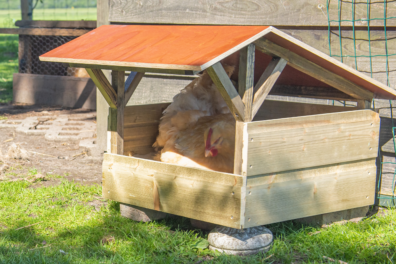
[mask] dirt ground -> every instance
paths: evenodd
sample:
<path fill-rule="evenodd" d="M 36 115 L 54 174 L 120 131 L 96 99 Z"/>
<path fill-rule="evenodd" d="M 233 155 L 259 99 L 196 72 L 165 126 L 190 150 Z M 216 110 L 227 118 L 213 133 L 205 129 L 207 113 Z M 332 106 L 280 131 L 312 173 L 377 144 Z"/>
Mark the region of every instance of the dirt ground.
<path fill-rule="evenodd" d="M 36 187 L 52 185 L 60 182 L 60 176 L 68 180 L 79 182 L 86 184 L 101 183 L 101 169 L 102 157 L 91 157 L 84 154 L 84 149 L 79 147 L 79 141 L 49 141 L 44 138 L 44 135 L 26 135 L 22 133 L 17 133 L 14 128 L 0 128 L 0 150 L 4 156 L 13 143 L 19 144 L 20 147 L 28 151 L 28 159 L 12 160 L 8 159 L 4 162 L 10 167 L 0 175 L 0 179 L 10 179 L 27 176 L 36 170 L 43 175 L 53 175 L 45 178 L 48 179 L 35 184 Z M 30 116 L 46 116 L 71 115 L 76 116 L 88 113 L 90 117 L 85 119 L 85 121 L 95 121 L 96 118 L 95 111 L 79 109 L 67 109 L 56 107 L 47 107 L 20 105 L 0 105 L 0 118 L 4 116 L 10 119 L 23 119 Z"/>

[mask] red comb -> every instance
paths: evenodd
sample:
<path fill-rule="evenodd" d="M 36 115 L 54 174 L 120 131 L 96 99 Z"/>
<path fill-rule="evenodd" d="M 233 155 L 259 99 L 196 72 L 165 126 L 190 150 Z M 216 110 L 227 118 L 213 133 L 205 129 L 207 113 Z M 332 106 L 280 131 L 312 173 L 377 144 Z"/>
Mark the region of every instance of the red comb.
<path fill-rule="evenodd" d="M 210 141 L 211 143 L 211 137 L 213 132 L 212 128 L 210 128 L 208 134 L 206 142 L 206 149 L 209 150 L 211 146 Z"/>

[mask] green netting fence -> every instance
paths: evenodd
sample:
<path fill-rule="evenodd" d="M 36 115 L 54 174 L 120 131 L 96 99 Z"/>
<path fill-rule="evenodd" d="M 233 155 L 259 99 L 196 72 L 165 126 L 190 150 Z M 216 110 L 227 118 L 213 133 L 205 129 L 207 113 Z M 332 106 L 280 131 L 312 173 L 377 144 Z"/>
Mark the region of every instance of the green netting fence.
<path fill-rule="evenodd" d="M 396 16 L 388 16 L 388 4 L 396 1 L 389 1 L 385 0 L 375 1 L 337 0 L 337 16 L 331 19 L 331 14 L 335 14 L 329 9 L 335 5 L 330 5 L 331 0 L 327 0 L 328 37 L 329 51 L 330 56 L 334 57 L 345 63 L 345 60 L 348 60 L 348 64 L 358 70 L 360 65 L 359 60 L 365 58 L 364 62 L 367 66 L 367 59 L 369 66 L 369 71 L 364 71 L 372 77 L 377 72 L 381 72 L 386 74 L 386 80 L 381 80 L 389 86 L 394 87 L 390 77 L 393 72 L 389 66 L 390 58 L 396 55 L 396 53 L 389 53 L 389 41 L 395 37 L 389 38 L 387 23 L 391 20 L 396 20 Z M 393 178 L 391 182 L 391 195 L 380 195 L 381 183 L 383 176 L 383 165 L 387 164 L 396 166 L 396 157 L 390 162 L 383 162 L 381 154 L 381 150 L 379 147 L 379 158 L 380 172 L 378 177 L 377 192 L 377 200 L 387 200 L 380 204 L 393 205 L 394 207 L 396 201 L 395 192 L 396 167 L 393 172 Z M 395 131 L 396 129 L 393 117 L 393 109 L 392 100 L 389 100 L 389 106 L 390 112 L 393 146 L 396 155 Z M 379 28 L 378 23 L 382 23 L 383 33 L 383 38 L 372 40 L 372 23 L 376 23 L 375 27 L 378 32 Z M 379 70 L 373 69 L 373 60 L 377 58 L 384 58 L 383 69 Z M 381 16 L 376 17 L 372 17 L 371 7 L 376 4 L 377 11 L 380 5 L 382 5 L 383 11 Z M 358 54 L 357 41 L 361 45 L 363 44 L 368 46 L 368 52 L 365 54 Z M 352 54 L 347 54 L 345 46 L 343 42 L 352 40 L 353 44 Z M 373 52 L 372 45 L 373 41 L 377 42 L 382 40 L 383 48 L 382 52 L 377 49 Z M 359 26 L 359 32 L 363 31 L 361 25 L 365 25 L 363 30 L 367 30 L 366 38 L 357 37 L 357 23 Z M 359 14 L 360 18 L 356 18 L 357 13 L 355 8 L 358 6 L 360 10 L 366 10 L 366 15 Z M 352 31 L 352 35 L 343 36 L 346 30 Z M 372 106 L 375 110 L 375 102 L 373 99 Z M 343 10 L 348 10 L 349 14 L 345 14 Z M 338 53 L 334 52 L 335 44 L 337 49 Z"/>

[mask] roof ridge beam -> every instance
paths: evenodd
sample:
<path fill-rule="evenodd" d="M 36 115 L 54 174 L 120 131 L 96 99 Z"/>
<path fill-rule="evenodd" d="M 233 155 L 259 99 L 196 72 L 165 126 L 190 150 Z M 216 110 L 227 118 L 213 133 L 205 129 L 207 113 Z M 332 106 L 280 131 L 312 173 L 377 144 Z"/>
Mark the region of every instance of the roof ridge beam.
<path fill-rule="evenodd" d="M 259 80 L 254 88 L 255 93 L 254 94 L 252 114 L 253 119 L 262 105 L 265 99 L 273 87 L 276 81 L 285 67 L 287 62 L 284 58 L 274 57 L 264 71 Z"/>
<path fill-rule="evenodd" d="M 238 121 L 244 121 L 244 116 L 245 106 L 241 98 L 220 62 L 218 62 L 207 69 L 206 69 L 212 80 L 221 94 L 226 103 L 234 117 Z"/>
<path fill-rule="evenodd" d="M 264 38 L 263 38 L 256 41 L 255 42 L 257 48 L 262 52 L 274 57 L 280 57 L 286 60 L 290 66 L 304 73 L 329 85 L 357 99 L 371 100 L 374 96 L 372 92 L 365 89 L 349 80 L 346 79 L 300 56 L 291 51 L 276 44 Z"/>

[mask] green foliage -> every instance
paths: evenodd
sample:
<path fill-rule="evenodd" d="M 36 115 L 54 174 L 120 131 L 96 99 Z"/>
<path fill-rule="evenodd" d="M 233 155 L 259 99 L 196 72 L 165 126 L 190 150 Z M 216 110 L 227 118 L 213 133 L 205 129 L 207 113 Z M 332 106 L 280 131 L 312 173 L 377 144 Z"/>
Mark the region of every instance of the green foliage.
<path fill-rule="evenodd" d="M 12 35 L 0 35 L 0 103 L 7 103 L 12 101 L 12 83 L 13 73 L 18 72 L 18 36 Z M 4 119 L 4 117 L 0 117 L 0 119 Z"/>
<path fill-rule="evenodd" d="M 72 8 L 70 7 L 79 8 L 85 8 L 89 7 L 96 8 L 96 0 L 38 0 L 37 4 L 36 9 L 49 8 Z M 18 0 L 7 0 L 3 1 L 0 1 L 0 10 L 20 9 L 20 1 Z M 33 0 L 33 5 L 35 5 L 37 0 Z"/>

